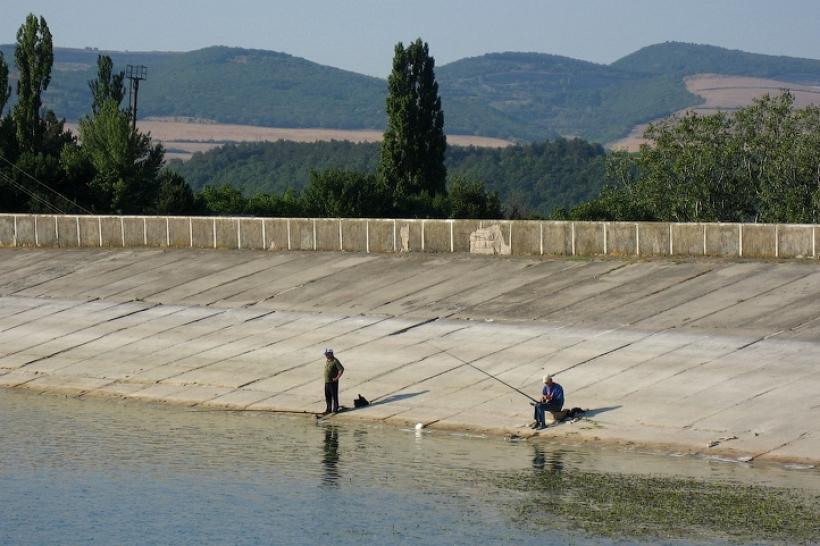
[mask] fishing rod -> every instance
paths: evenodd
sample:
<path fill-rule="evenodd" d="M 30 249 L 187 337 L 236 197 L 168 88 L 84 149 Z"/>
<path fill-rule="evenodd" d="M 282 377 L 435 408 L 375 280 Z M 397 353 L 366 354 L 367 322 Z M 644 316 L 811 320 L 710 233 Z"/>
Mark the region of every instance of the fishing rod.
<path fill-rule="evenodd" d="M 466 361 L 444 349 L 438 348 L 443 352 L 478 371 L 499 382 L 511 389 L 515 390 L 515 391 L 524 396 L 536 404 L 540 404 L 540 402 L 534 398 L 515 387 L 497 377 L 482 369 L 476 366 L 471 362 Z"/>

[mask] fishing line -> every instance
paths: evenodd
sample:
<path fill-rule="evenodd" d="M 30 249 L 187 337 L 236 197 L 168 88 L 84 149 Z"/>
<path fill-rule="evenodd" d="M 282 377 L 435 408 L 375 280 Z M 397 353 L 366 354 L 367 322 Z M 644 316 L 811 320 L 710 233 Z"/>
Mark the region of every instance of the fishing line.
<path fill-rule="evenodd" d="M 444 349 L 434 346 L 444 353 L 454 358 L 480 372 L 510 388 L 537 404 L 540 403 L 539 401 L 515 387 L 475 365 L 471 362 L 466 361 Z"/>

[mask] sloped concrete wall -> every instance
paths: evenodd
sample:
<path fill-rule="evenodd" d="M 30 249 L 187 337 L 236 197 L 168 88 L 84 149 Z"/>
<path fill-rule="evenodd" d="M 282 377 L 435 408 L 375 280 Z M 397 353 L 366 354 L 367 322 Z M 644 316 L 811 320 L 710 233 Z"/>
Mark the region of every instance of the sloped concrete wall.
<path fill-rule="evenodd" d="M 624 257 L 697 256 L 798 259 L 817 259 L 820 236 L 817 225 L 800 225 L 708 223 L 524 221 L 497 220 L 252 218 L 128 216 L 76 216 L 0 214 L 0 247 L 60 247 L 64 248 L 147 247 L 365 252 L 370 253 L 465 253 L 507 256 L 601 256 Z"/>

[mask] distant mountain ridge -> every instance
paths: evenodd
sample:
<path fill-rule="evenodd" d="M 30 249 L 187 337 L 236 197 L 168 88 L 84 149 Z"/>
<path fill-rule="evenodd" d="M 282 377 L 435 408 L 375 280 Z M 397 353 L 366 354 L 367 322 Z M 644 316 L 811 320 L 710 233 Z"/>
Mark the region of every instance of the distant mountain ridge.
<path fill-rule="evenodd" d="M 731 50 L 714 46 L 675 42 L 666 42 L 645 47 L 614 62 L 611 66 L 619 69 L 658 74 L 669 74 L 683 76 L 705 73 L 716 73 L 740 76 L 750 76 L 803 83 L 820 83 L 820 60 L 750 53 L 740 50 Z"/>
<path fill-rule="evenodd" d="M 436 68 L 448 133 L 498 137 L 522 141 L 536 141 L 561 135 L 578 136 L 595 142 L 608 142 L 628 133 L 633 126 L 700 103 L 702 99 L 687 90 L 682 78 L 699 72 L 751 76 L 806 83 L 820 83 L 820 60 L 762 55 L 704 45 L 668 42 L 645 47 L 609 65 L 541 53 L 494 53 L 463 59 Z M 383 129 L 386 80 L 326 66 L 280 52 L 215 46 L 190 52 L 124 52 L 55 48 L 55 67 L 45 103 L 59 115 L 73 121 L 89 113 L 90 103 L 87 81 L 94 77 L 97 54 L 110 54 L 118 70 L 131 63 L 149 66 L 148 79 L 140 88 L 140 116 L 208 119 L 216 122 L 291 128 Z M 1 45 L 2 50 L 14 73 L 12 45 Z"/>

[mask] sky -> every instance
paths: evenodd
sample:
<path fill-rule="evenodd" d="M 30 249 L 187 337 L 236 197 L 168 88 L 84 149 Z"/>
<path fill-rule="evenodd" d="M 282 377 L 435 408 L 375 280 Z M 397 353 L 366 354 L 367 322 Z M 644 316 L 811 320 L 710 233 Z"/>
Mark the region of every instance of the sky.
<path fill-rule="evenodd" d="M 154 51 L 188 51 L 214 45 L 222 45 L 280 51 L 323 64 L 383 78 L 389 74 L 394 45 L 400 41 L 407 43 L 419 37 L 427 42 L 438 66 L 466 57 L 501 51 L 524 51 L 557 54 L 599 63 L 610 63 L 642 47 L 669 40 L 702 43 L 753 52 L 820 59 L 820 0 L 376 0 L 131 0 L 0 0 L 0 43 L 14 43 L 17 29 L 29 12 L 46 17 L 56 47 L 95 47 L 106 50 Z"/>

